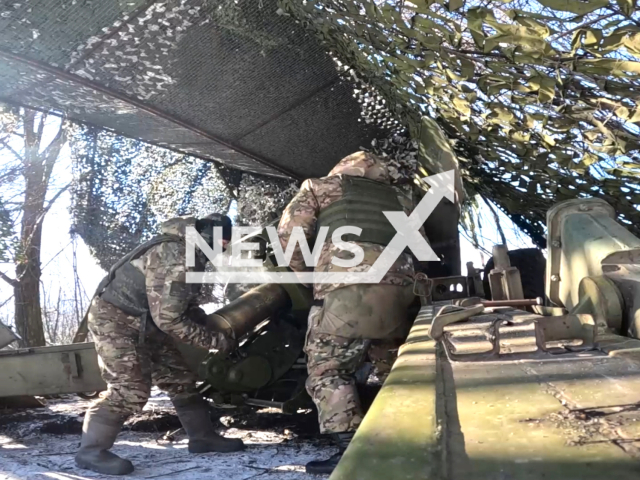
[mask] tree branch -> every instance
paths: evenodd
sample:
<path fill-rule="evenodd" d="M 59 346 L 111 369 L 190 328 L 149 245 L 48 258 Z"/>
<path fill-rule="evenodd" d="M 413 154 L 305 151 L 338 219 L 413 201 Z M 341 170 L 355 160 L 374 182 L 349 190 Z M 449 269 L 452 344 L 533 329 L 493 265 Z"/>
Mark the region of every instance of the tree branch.
<path fill-rule="evenodd" d="M 73 185 L 74 181 L 71 181 L 57 192 L 49 201 L 43 211 L 42 216 L 44 216 L 51 208 L 57 199 L 66 191 Z"/>
<path fill-rule="evenodd" d="M 50 177 L 61 150 L 66 141 L 67 135 L 67 130 L 65 127 L 65 122 L 62 118 L 59 129 L 55 137 L 42 153 L 44 160 L 44 182 L 47 186 L 50 178 Z"/>
<path fill-rule="evenodd" d="M 0 272 L 0 278 L 1 278 L 11 286 L 15 288 L 16 287 L 19 285 L 19 281 L 11 278 L 1 271 Z"/>
<path fill-rule="evenodd" d="M 489 208 L 493 215 L 495 223 L 503 245 L 507 246 L 507 240 L 501 225 L 498 214 L 494 208 L 491 204 L 485 197 L 481 195 L 482 198 L 485 203 Z"/>
<path fill-rule="evenodd" d="M 51 263 L 71 244 L 73 240 L 71 240 L 54 255 L 41 269 L 41 271 L 44 271 L 49 264 Z"/>
<path fill-rule="evenodd" d="M 11 177 L 15 177 L 15 176 L 19 175 L 19 167 L 14 167 L 16 168 L 11 168 L 1 173 L 0 174 L 0 183 L 2 183 L 7 179 L 11 179 Z"/>
<path fill-rule="evenodd" d="M 464 228 L 461 233 L 462 233 L 465 238 L 477 249 L 490 257 L 492 256 L 492 253 L 490 252 L 480 244 L 476 236 L 474 235 L 470 235 Z"/>
<path fill-rule="evenodd" d="M 47 117 L 46 113 L 41 114 L 41 115 L 36 136 L 36 143 L 38 147 L 38 151 L 41 144 L 44 128 Z"/>
<path fill-rule="evenodd" d="M 8 302 L 14 298 L 14 295 L 11 295 L 11 296 L 1 303 L 0 304 L 0 308 L 4 307 Z"/>
<path fill-rule="evenodd" d="M 557 41 L 557 40 L 578 30 L 583 29 L 593 24 L 609 18 L 615 15 L 619 14 L 619 12 L 615 12 L 607 14 L 599 17 L 589 22 L 580 25 L 574 28 L 560 33 L 554 38 L 552 38 L 552 41 Z"/>
<path fill-rule="evenodd" d="M 2 140 L 1 142 L 0 140 L 0 145 L 1 145 L 8 149 L 16 158 L 16 159 L 22 163 L 24 162 L 24 158 L 12 147 L 5 141 L 7 140 Z"/>
<path fill-rule="evenodd" d="M 54 196 L 48 203 L 39 216 L 33 226 L 31 233 L 27 238 L 25 244 L 22 246 L 25 247 L 31 244 L 31 240 L 41 225 L 46 215 L 51 208 L 55 202 L 65 191 L 69 189 L 74 182 L 72 181 L 65 186 L 57 192 Z"/>
<path fill-rule="evenodd" d="M 34 127 L 35 115 L 35 111 L 29 109 L 25 109 L 23 116 L 23 126 L 25 137 L 25 154 L 23 158 L 23 162 L 27 168 L 28 167 L 27 162 L 34 157 L 34 153 L 35 137 Z M 35 156 L 37 156 L 37 150 Z"/>

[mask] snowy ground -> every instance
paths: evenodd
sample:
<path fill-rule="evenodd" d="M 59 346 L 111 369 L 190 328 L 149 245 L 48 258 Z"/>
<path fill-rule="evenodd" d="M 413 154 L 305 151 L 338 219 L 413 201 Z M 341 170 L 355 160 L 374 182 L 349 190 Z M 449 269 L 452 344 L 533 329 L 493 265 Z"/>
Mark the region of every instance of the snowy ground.
<path fill-rule="evenodd" d="M 314 412 L 302 412 L 297 415 L 284 415 L 268 410 L 257 411 L 246 409 L 224 411 L 216 410 L 216 416 L 221 417 L 221 432 L 226 436 L 240 438 L 248 445 L 246 451 L 230 454 L 213 454 L 192 455 L 187 452 L 187 441 L 165 397 L 155 395 L 142 414 L 129 420 L 112 451 L 131 460 L 137 469 L 130 477 L 167 480 L 192 480 L 205 478 L 211 480 L 246 480 L 256 478 L 263 480 L 309 480 L 322 478 L 304 473 L 304 464 L 315 458 L 326 458 L 336 452 L 326 440 L 318 435 Z M 116 477 L 98 475 L 76 468 L 74 456 L 79 445 L 82 419 L 87 402 L 71 396 L 64 399 L 48 399 L 46 408 L 17 411 L 0 412 L 0 480 L 59 480 L 112 479 Z"/>

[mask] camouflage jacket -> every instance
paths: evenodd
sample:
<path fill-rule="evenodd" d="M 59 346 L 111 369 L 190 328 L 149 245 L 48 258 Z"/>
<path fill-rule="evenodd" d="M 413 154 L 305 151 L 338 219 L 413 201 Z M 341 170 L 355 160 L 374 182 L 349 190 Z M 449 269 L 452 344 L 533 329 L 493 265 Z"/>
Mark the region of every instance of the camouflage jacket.
<path fill-rule="evenodd" d="M 317 219 L 320 212 L 342 197 L 342 175 L 359 176 L 390 184 L 389 173 L 384 163 L 375 155 L 365 152 L 356 152 L 340 161 L 331 171 L 327 177 L 306 180 L 298 193 L 285 209 L 278 227 L 278 234 L 283 248 L 285 251 L 294 227 L 301 226 L 308 241 L 315 237 Z M 332 264 L 331 260 L 334 256 L 349 259 L 351 254 L 335 247 L 329 238 L 323 245 L 318 262 L 315 268 L 315 272 L 366 271 L 373 265 L 384 249 L 383 245 L 361 242 L 354 242 L 364 250 L 364 258 L 360 265 L 347 268 Z M 411 256 L 405 253 L 400 256 L 381 281 L 382 284 L 405 285 L 413 282 L 414 268 Z M 321 299 L 331 291 L 345 286 L 345 284 L 314 284 L 314 295 L 316 299 Z M 307 271 L 300 248 L 296 245 L 290 264 L 293 271 Z M 413 207 L 413 199 L 404 192 L 398 189 L 398 198 L 406 213 L 410 213 Z"/>
<path fill-rule="evenodd" d="M 184 242 L 164 242 L 151 248 L 140 257 L 130 262 L 145 275 L 146 289 L 150 314 L 155 325 L 161 330 L 172 337 L 177 341 L 208 349 L 217 347 L 218 337 L 216 333 L 190 319 L 190 310 L 192 316 L 194 308 L 203 314 L 197 306 L 197 300 L 200 290 L 200 285 L 186 283 L 186 273 L 190 270 L 186 266 L 186 247 Z M 174 218 L 163 223 L 161 227 L 161 233 L 184 236 L 186 226 L 194 224 L 195 218 Z M 201 253 L 197 248 L 196 252 Z"/>

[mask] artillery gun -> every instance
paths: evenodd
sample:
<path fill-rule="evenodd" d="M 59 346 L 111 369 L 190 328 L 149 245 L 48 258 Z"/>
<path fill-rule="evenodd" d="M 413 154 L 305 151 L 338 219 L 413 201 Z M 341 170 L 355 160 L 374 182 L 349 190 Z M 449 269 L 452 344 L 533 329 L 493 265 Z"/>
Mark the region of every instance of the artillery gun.
<path fill-rule="evenodd" d="M 640 445 L 637 434 L 640 402 L 640 240 L 618 223 L 614 209 L 600 199 L 577 199 L 558 204 L 548 212 L 548 254 L 545 301 L 524 298 L 519 272 L 511 266 L 504 247 L 494 249 L 494 267 L 487 275 L 493 300 L 482 300 L 483 284 L 475 268 L 465 276 L 423 279 L 419 314 L 393 368 L 330 480 L 403 478 L 564 479 L 636 478 Z M 302 351 L 311 293 L 304 285 L 260 285 L 216 312 L 215 328 L 232 332 L 241 339 L 239 350 L 229 358 L 184 347 L 183 354 L 202 378 L 201 392 L 218 403 L 247 404 L 293 412 L 303 404 L 306 373 Z M 92 343 L 0 351 L 0 396 L 78 392 L 103 389 Z M 276 269 L 265 234 L 259 254 L 267 268 Z"/>
<path fill-rule="evenodd" d="M 307 317 L 313 301 L 311 289 L 299 283 L 260 285 L 240 296 L 209 317 L 209 326 L 240 339 L 239 348 L 229 356 L 211 353 L 185 345 L 178 346 L 193 370 L 197 371 L 202 382 L 198 390 L 217 404 L 243 404 L 281 409 L 285 413 L 293 413 L 303 406 L 312 406 L 305 390 L 305 383 L 307 376 L 305 355 L 303 350 L 307 326 Z M 259 247 L 253 257 L 261 260 L 264 269 L 268 271 L 283 271 L 283 267 L 278 267 L 268 234 L 264 231 L 244 239 L 257 243 Z M 417 301 L 413 317 L 417 314 L 420 305 Z"/>
<path fill-rule="evenodd" d="M 308 314 L 313 298 L 309 288 L 301 284 L 263 284 L 240 296 L 209 317 L 209 326 L 239 339 L 239 348 L 229 356 L 211 353 L 185 345 L 178 346 L 189 364 L 202 380 L 199 391 L 218 404 L 246 404 L 261 407 L 272 407 L 281 409 L 284 413 L 292 413 L 309 400 L 305 392 L 306 366 L 303 350 Z M 266 229 L 250 238 L 260 246 L 254 258 L 260 258 L 265 269 L 273 271 L 278 270 Z"/>

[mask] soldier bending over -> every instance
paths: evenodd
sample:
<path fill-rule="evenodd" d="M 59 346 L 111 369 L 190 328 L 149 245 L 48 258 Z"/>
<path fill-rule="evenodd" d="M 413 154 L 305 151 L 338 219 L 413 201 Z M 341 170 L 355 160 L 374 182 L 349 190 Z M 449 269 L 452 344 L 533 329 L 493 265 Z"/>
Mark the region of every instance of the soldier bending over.
<path fill-rule="evenodd" d="M 224 247 L 231 237 L 231 220 L 226 216 L 214 214 L 199 220 L 192 218 L 175 218 L 162 224 L 162 234 L 141 245 L 118 262 L 99 286 L 88 313 L 88 327 L 93 336 L 100 361 L 102 376 L 108 387 L 103 397 L 89 407 L 84 420 L 81 447 L 75 458 L 79 467 L 110 475 L 124 475 L 134 471 L 133 464 L 109 451 L 128 416 L 141 411 L 149 398 L 152 383 L 168 393 L 189 439 L 189 453 L 233 452 L 245 448 L 241 440 L 224 438 L 217 434 L 210 419 L 208 404 L 195 389 L 196 376 L 188 367 L 176 347 L 176 342 L 227 352 L 236 347 L 233 340 L 204 326 L 206 322 L 197 323 L 193 319 L 204 319 L 207 315 L 194 303 L 201 285 L 185 283 L 186 268 L 185 226 L 192 225 L 212 244 L 214 226 L 223 226 Z M 196 248 L 196 271 L 204 271 L 204 255 Z"/>

